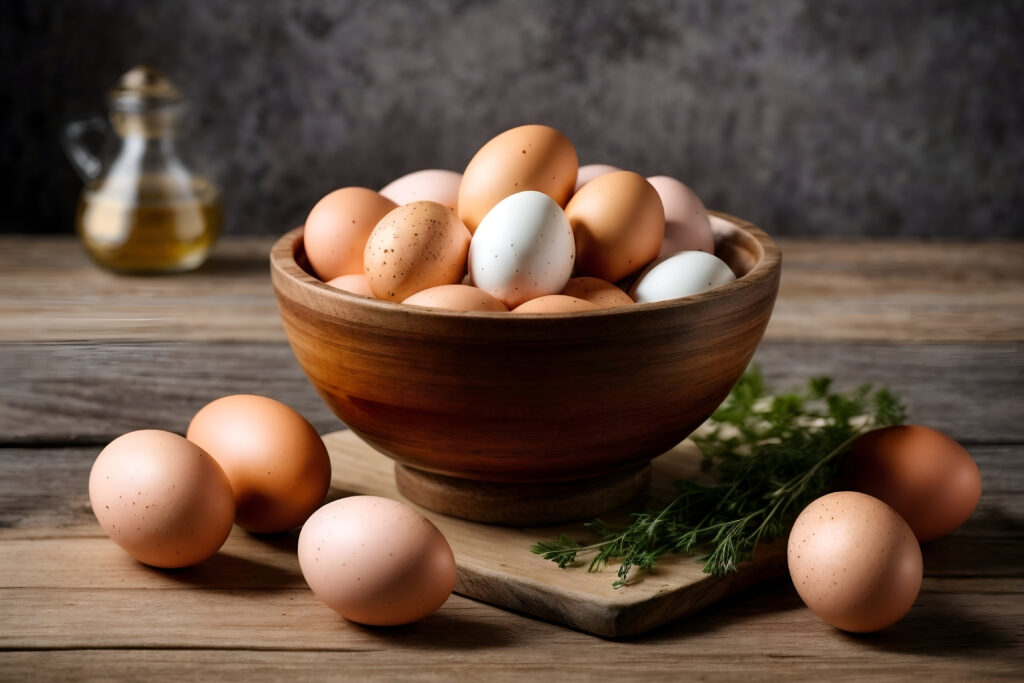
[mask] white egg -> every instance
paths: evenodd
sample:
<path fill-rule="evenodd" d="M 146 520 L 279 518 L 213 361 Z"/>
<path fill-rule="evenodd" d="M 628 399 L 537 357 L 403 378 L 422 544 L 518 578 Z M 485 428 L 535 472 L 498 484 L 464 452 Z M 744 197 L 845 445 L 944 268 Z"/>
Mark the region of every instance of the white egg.
<path fill-rule="evenodd" d="M 473 236 L 469 252 L 469 274 L 475 286 L 493 295 L 511 309 L 526 301 L 545 295 L 560 293 L 571 276 L 575 259 L 575 243 L 571 226 L 561 207 L 548 195 L 535 191 L 524 191 L 505 197 L 484 216 Z"/>
<path fill-rule="evenodd" d="M 683 251 L 668 257 L 656 260 L 644 270 L 630 291 L 630 296 L 638 303 L 647 303 L 672 299 L 696 294 L 735 280 L 735 275 L 726 263 L 715 256 L 701 251 Z"/>

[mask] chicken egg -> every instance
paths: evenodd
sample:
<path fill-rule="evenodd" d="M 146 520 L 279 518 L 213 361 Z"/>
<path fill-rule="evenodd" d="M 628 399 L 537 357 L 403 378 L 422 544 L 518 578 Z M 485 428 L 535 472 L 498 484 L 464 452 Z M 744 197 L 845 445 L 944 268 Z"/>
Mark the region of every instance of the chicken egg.
<path fill-rule="evenodd" d="M 480 223 L 470 245 L 468 267 L 473 284 L 513 308 L 526 301 L 548 294 L 556 294 L 562 290 L 571 276 L 575 257 L 575 249 L 573 233 L 565 214 L 559 205 L 546 194 L 536 191 L 526 191 L 513 194 L 503 199 L 492 208 Z"/>
<path fill-rule="evenodd" d="M 334 288 L 372 298 L 374 295 L 368 279 L 364 273 L 356 273 L 339 276 L 324 283 Z"/>
<path fill-rule="evenodd" d="M 310 264 L 320 280 L 327 281 L 342 275 L 363 272 L 363 256 L 366 243 L 371 232 L 380 219 L 398 205 L 370 189 L 359 187 L 346 187 L 330 193 L 321 199 L 310 212 L 307 218 L 303 235 L 303 245 Z"/>
<path fill-rule="evenodd" d="M 699 251 L 686 251 L 664 258 L 658 259 L 642 272 L 630 290 L 630 296 L 638 303 L 647 303 L 672 299 L 697 294 L 735 280 L 735 275 L 728 265 L 714 255 Z"/>
<path fill-rule="evenodd" d="M 217 552 L 229 535 L 235 514 L 234 498 L 228 477 L 215 460 L 199 446 L 176 434 L 159 430 L 139 430 L 118 437 L 103 449 L 92 466 L 89 481 L 89 498 L 97 520 L 108 536 L 138 561 L 155 567 L 175 568 L 193 565 L 210 557 Z"/>
<path fill-rule="evenodd" d="M 810 609 L 828 624 L 849 632 L 872 632 L 887 627 L 902 618 L 915 602 L 922 583 L 923 569 L 920 547 L 911 529 L 895 510 L 876 498 L 858 492 L 842 491 L 819 497 L 800 513 L 791 530 L 787 550 L 787 560 L 792 581 L 801 598 Z"/>
<path fill-rule="evenodd" d="M 270 398 L 254 395 L 231 395 L 212 401 L 197 412 L 189 424 L 187 438 L 210 454 L 224 470 L 230 482 L 236 506 L 235 522 L 244 529 L 258 533 L 280 532 L 300 525 L 322 503 L 330 485 L 331 465 L 326 447 L 311 424 L 289 406 Z"/>
<path fill-rule="evenodd" d="M 900 425 L 871 431 L 856 440 L 843 464 L 841 480 L 846 487 L 876 497 L 892 507 L 906 520 L 920 542 L 933 540 L 952 532 L 969 518 L 979 503 L 982 487 L 980 471 L 968 452 L 958 443 L 941 432 L 920 425 Z"/>
<path fill-rule="evenodd" d="M 479 288 L 462 284 L 453 284 L 434 287 L 415 293 L 402 303 L 458 311 L 508 312 L 507 307 L 499 300 Z"/>
<path fill-rule="evenodd" d="M 578 158 L 574 147 L 567 137 L 556 129 L 542 125 L 524 125 L 506 131 L 493 138 L 478 150 L 465 169 L 459 190 L 458 203 L 458 214 L 470 231 L 474 233 L 486 214 L 503 199 L 518 192 L 533 190 L 547 194 L 561 207 L 565 206 L 575 186 L 578 168 Z"/>
<path fill-rule="evenodd" d="M 657 191 L 644 177 L 630 171 L 615 171 L 597 177 L 586 184 L 572 197 L 564 210 L 574 232 L 578 275 L 596 277 L 612 282 L 620 280 L 645 266 L 658 256 L 665 230 L 665 214 Z"/>
<path fill-rule="evenodd" d="M 416 201 L 433 201 L 453 209 L 457 209 L 459 187 L 462 179 L 462 174 L 452 171 L 440 169 L 427 169 L 410 173 L 393 181 L 380 190 L 379 194 L 399 205 L 407 204 Z"/>
<path fill-rule="evenodd" d="M 445 602 L 453 590 L 456 578 L 456 565 L 450 546 L 440 531 L 431 522 L 407 505 L 387 498 L 361 495 L 335 500 L 316 511 L 301 529 L 298 542 L 298 559 L 303 576 L 318 598 L 347 619 L 366 625 L 390 626 L 409 623 L 430 615 Z"/>
<path fill-rule="evenodd" d="M 574 189 L 574 193 L 578 191 L 581 187 L 591 180 L 602 175 L 612 172 L 622 170 L 617 167 L 606 164 L 587 164 L 579 167 L 576 184 Z"/>
<path fill-rule="evenodd" d="M 665 257 L 683 251 L 702 251 L 713 255 L 715 246 L 714 238 L 708 213 L 702 201 L 691 189 L 681 182 L 668 176 L 654 176 L 646 179 L 656 189 L 664 207 L 665 215 L 665 233 L 659 257 Z"/>
<path fill-rule="evenodd" d="M 575 277 L 570 279 L 560 294 L 577 298 L 593 303 L 601 308 L 610 308 L 634 303 L 628 294 L 614 284 L 598 278 L 588 277 Z"/>
<path fill-rule="evenodd" d="M 583 312 L 600 310 L 600 306 L 591 302 L 575 297 L 558 294 L 552 294 L 535 298 L 525 302 L 510 312 L 518 314 L 542 314 Z"/>
<path fill-rule="evenodd" d="M 432 201 L 417 201 L 397 208 L 385 215 L 374 228 L 366 244 L 364 259 L 365 272 L 376 298 L 399 302 L 422 290 L 440 285 L 460 283 L 465 274 L 471 234 L 452 209 Z"/>

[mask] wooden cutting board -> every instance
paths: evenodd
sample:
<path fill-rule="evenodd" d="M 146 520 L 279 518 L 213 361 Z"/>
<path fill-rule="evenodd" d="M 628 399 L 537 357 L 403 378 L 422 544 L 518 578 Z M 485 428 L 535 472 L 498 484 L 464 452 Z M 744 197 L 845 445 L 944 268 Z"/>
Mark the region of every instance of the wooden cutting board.
<path fill-rule="evenodd" d="M 741 566 L 737 574 L 721 579 L 704 574 L 696 556 L 671 555 L 660 560 L 654 572 L 639 576 L 622 589 L 612 589 L 617 564 L 594 574 L 585 571 L 590 557 L 580 557 L 579 566 L 564 569 L 530 552 L 530 547 L 539 540 L 552 540 L 562 533 L 580 541 L 589 537 L 582 524 L 527 527 L 496 526 L 466 521 L 416 507 L 442 531 L 452 547 L 458 568 L 455 592 L 471 598 L 596 635 L 612 638 L 631 636 L 690 615 L 761 580 L 779 575 L 785 568 L 785 546 L 782 541 L 762 547 L 753 561 Z M 333 468 L 331 499 L 351 494 L 371 494 L 407 501 L 396 489 L 393 462 L 347 430 L 330 433 L 323 437 L 331 456 Z M 640 510 L 645 501 L 664 501 L 672 498 L 672 481 L 683 478 L 699 479 L 700 451 L 688 440 L 652 462 L 652 478 L 645 496 L 627 507 Z M 601 516 L 606 520 L 621 519 L 628 510 L 624 509 Z"/>

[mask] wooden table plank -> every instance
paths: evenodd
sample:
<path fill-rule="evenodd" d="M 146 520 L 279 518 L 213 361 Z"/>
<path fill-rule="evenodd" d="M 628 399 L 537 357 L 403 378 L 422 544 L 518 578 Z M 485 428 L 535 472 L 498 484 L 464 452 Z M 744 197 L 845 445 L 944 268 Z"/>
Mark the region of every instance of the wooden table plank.
<path fill-rule="evenodd" d="M 103 444 L 125 432 L 142 428 L 159 428 L 183 433 L 193 414 L 208 401 L 229 393 L 256 393 L 268 395 L 290 405 L 307 417 L 321 433 L 337 430 L 342 423 L 331 414 L 304 377 L 288 346 L 281 344 L 227 343 L 91 343 L 0 344 L 0 444 Z M 912 419 L 936 427 L 963 441 L 1024 442 L 1024 343 L 971 345 L 959 344 L 930 345 L 925 353 L 915 344 L 828 344 L 764 342 L 755 357 L 773 389 L 784 390 L 802 386 L 810 375 L 834 376 L 837 386 L 848 389 L 865 382 L 889 386 L 905 399 Z"/>
<path fill-rule="evenodd" d="M 1024 242 L 921 243 L 868 240 L 833 241 L 788 239 L 779 241 L 784 254 L 780 299 L 765 337 L 770 340 L 1004 342 L 1024 339 Z M 209 340 L 284 341 L 269 281 L 270 238 L 237 238 L 219 243 L 210 261 L 197 272 L 170 277 L 135 277 L 110 274 L 92 266 L 78 243 L 71 237 L 28 237 L 0 236 L 0 341 L 67 340 Z"/>

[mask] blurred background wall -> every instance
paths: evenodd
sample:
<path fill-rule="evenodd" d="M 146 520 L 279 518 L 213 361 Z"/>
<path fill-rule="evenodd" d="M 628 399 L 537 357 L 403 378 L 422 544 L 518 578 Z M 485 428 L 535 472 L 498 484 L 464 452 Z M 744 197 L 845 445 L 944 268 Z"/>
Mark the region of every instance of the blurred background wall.
<path fill-rule="evenodd" d="M 604 0 L 240 1 L 234 0 L 4 0 L 0 5 L 0 139 L 4 180 L 0 184 L 0 232 L 71 232 L 79 185 L 58 144 L 60 127 L 69 118 L 102 108 L 104 94 L 123 71 L 142 61 L 160 66 L 179 84 L 190 100 L 189 155 L 223 189 L 228 233 L 277 233 L 300 223 L 321 194 L 352 183 L 376 188 L 407 171 L 434 166 L 461 170 L 477 148 L 496 133 L 524 122 L 548 123 L 564 131 L 576 145 L 582 163 L 605 162 L 647 174 L 670 174 L 691 185 L 710 207 L 745 217 L 780 235 L 874 235 L 996 238 L 1024 235 L 1024 2 L 1011 0 L 734 0 L 681 2 Z"/>

